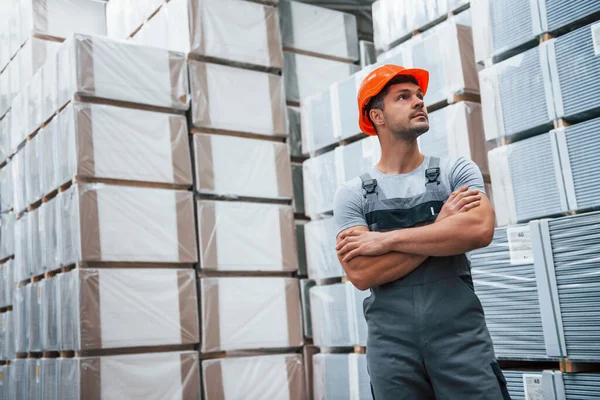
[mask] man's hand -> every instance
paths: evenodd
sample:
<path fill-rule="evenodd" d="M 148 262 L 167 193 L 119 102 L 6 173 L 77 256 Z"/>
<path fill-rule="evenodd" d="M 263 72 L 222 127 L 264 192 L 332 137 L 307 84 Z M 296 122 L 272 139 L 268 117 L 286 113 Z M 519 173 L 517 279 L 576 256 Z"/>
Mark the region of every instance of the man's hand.
<path fill-rule="evenodd" d="M 393 250 L 393 243 L 389 240 L 389 236 L 385 233 L 365 231 L 366 230 L 351 229 L 340 234 L 336 248 L 339 257 L 346 263 L 358 256 L 376 256 L 385 254 Z M 465 186 L 452 193 L 447 201 L 442 208 L 436 220 L 438 222 L 448 217 L 474 209 L 480 205 L 481 195 L 478 190 L 470 190 Z"/>
<path fill-rule="evenodd" d="M 480 206 L 481 202 L 481 195 L 479 190 L 468 190 L 468 186 L 464 186 L 451 194 L 438 215 L 436 222 L 438 222 L 450 216 L 465 212 Z"/>

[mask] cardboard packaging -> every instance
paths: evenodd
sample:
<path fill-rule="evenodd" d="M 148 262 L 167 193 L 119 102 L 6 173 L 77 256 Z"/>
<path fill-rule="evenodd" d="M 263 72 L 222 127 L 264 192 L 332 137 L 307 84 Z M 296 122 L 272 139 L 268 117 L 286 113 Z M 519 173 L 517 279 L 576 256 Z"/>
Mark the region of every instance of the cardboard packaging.
<path fill-rule="evenodd" d="M 282 143 L 221 135 L 193 134 L 193 140 L 196 174 L 195 190 L 202 194 L 236 197 L 245 197 L 269 199 L 293 199 L 293 192 L 291 174 L 290 159 L 286 144 Z"/>
<path fill-rule="evenodd" d="M 199 233 L 200 265 L 203 270 L 230 271 L 298 271 L 298 263 L 294 227 L 294 216 L 292 207 L 285 205 L 236 202 L 210 201 L 202 200 L 197 202 L 197 209 Z"/>
<path fill-rule="evenodd" d="M 58 53 L 58 106 L 62 107 L 74 96 L 88 96 L 101 99 L 134 103 L 140 106 L 152 106 L 176 110 L 186 110 L 188 106 L 188 87 L 187 66 L 184 53 L 170 52 L 156 48 L 142 46 L 98 36 L 89 36 L 77 34 L 67 40 Z"/>
<path fill-rule="evenodd" d="M 226 358 L 206 361 L 202 362 L 202 373 L 204 385 L 204 396 L 208 399 L 232 399 L 252 398 L 302 400 L 307 399 L 306 386 L 304 378 L 303 360 L 301 354 L 280 354 L 249 357 Z"/>
<path fill-rule="evenodd" d="M 193 264 L 197 261 L 192 192 L 100 184 L 76 184 L 58 195 L 57 200 L 61 202 L 61 220 L 62 236 L 60 254 L 61 266 L 80 262 L 165 263 Z"/>
<path fill-rule="evenodd" d="M 346 13 L 295 1 L 284 0 L 279 5 L 280 21 L 283 46 L 286 50 L 294 50 L 353 62 L 359 59 L 358 35 L 356 17 L 352 14 Z"/>
<path fill-rule="evenodd" d="M 195 128 L 247 133 L 268 136 L 287 136 L 286 111 L 284 89 L 281 76 L 277 75 L 234 67 L 197 61 L 189 61 L 189 66 L 192 103 L 192 123 Z M 240 88 L 245 92 L 240 94 Z"/>
<path fill-rule="evenodd" d="M 193 185 L 187 128 L 187 124 L 184 116 L 110 106 L 75 102 L 68 105 L 58 116 L 58 129 L 55 135 L 55 145 L 59 155 L 58 164 L 59 185 L 76 177 L 84 179 L 105 179 L 125 181 L 134 181 L 186 188 Z M 45 130 L 37 136 L 46 135 Z"/>
<path fill-rule="evenodd" d="M 125 269 L 115 268 L 93 269 L 74 269 L 64 274 L 59 280 L 61 299 L 60 297 L 61 349 L 79 351 L 122 348 L 148 347 L 195 344 L 199 339 L 195 272 L 191 269 Z"/>
<path fill-rule="evenodd" d="M 273 349 L 298 347 L 303 345 L 300 298 L 298 279 L 292 278 L 260 277 L 247 278 L 228 277 L 226 278 L 200 278 L 201 312 L 201 323 L 202 329 L 201 352 L 206 353 L 221 351 Z"/>
<path fill-rule="evenodd" d="M 95 357 L 81 357 L 59 359 L 59 391 L 63 400 L 96 400 L 113 398 L 146 399 L 150 398 L 183 400 L 192 399 L 199 399 L 201 395 L 198 353 L 191 351 L 173 352 Z"/>
<path fill-rule="evenodd" d="M 336 81 L 347 78 L 360 69 L 357 65 L 294 53 L 284 52 L 284 75 L 286 94 L 286 100 L 292 102 L 301 102 L 305 97 L 314 95 L 323 91 Z"/>

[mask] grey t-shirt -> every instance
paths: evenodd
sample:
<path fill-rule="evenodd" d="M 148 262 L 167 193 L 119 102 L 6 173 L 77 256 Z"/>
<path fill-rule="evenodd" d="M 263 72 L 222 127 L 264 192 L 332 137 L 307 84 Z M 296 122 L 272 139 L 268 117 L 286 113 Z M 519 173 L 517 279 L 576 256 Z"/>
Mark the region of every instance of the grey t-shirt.
<path fill-rule="evenodd" d="M 342 185 L 336 192 L 334 203 L 334 216 L 336 227 L 336 236 L 343 230 L 356 226 L 367 226 L 365 215 L 366 200 L 363 195 L 362 184 L 360 177 L 356 177 Z M 403 198 L 414 197 L 426 191 L 426 182 L 425 171 L 428 167 L 430 157 L 426 156 L 423 163 L 416 169 L 406 174 L 383 174 L 374 166 L 368 171 L 372 178 L 377 179 L 378 189 L 388 198 Z M 463 157 L 459 158 L 440 158 L 440 181 L 453 191 L 465 186 L 485 193 L 483 177 L 477 165 Z"/>

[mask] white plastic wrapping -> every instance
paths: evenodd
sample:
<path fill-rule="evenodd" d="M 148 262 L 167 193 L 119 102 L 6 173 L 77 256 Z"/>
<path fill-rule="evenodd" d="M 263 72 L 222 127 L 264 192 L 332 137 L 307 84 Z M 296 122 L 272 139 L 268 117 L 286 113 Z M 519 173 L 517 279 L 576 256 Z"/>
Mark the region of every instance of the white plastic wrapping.
<path fill-rule="evenodd" d="M 296 102 L 301 102 L 305 97 L 313 95 L 323 91 L 336 81 L 348 78 L 351 75 L 360 69 L 357 65 L 294 53 L 284 52 L 284 75 L 286 95 L 287 101 Z"/>
<path fill-rule="evenodd" d="M 474 161 L 480 169 L 484 176 L 489 175 L 487 151 L 492 149 L 492 144 L 486 144 L 482 118 L 481 105 L 477 103 L 467 102 L 459 102 L 429 114 L 429 131 L 418 138 L 420 151 L 428 156 L 441 157 L 462 157 Z"/>
<path fill-rule="evenodd" d="M 53 277 L 42 280 L 38 283 L 40 292 L 39 296 L 40 308 L 40 342 L 41 348 L 45 351 L 56 351 L 60 350 L 60 332 L 59 327 L 60 321 L 59 317 L 60 307 L 59 298 L 60 300 L 60 287 L 58 278 Z"/>
<path fill-rule="evenodd" d="M 122 269 L 118 268 L 90 269 L 71 270 L 59 281 L 61 297 L 60 301 L 61 341 L 61 349 L 80 351 L 99 349 L 166 346 L 198 343 L 198 320 L 195 272 L 191 269 Z"/>
<path fill-rule="evenodd" d="M 42 351 L 41 342 L 41 298 L 42 300 L 41 291 L 40 282 L 33 282 L 25 286 L 27 288 L 26 295 L 29 299 L 28 328 L 28 343 L 27 350 L 30 352 L 38 352 Z"/>
<path fill-rule="evenodd" d="M 11 361 L 10 367 L 9 386 L 9 399 L 29 399 L 29 363 L 33 360 L 25 359 L 16 359 Z"/>
<path fill-rule="evenodd" d="M 335 132 L 333 118 L 333 109 L 332 92 L 329 88 L 315 95 L 304 97 L 301 106 L 301 119 L 302 153 L 307 154 L 311 154 L 316 151 L 327 147 L 338 142 L 338 138 L 335 136 Z"/>
<path fill-rule="evenodd" d="M 376 63 L 376 52 L 375 47 L 373 42 L 363 40 L 359 40 L 359 51 L 360 57 L 359 59 L 361 68 L 364 68 L 368 66 Z"/>
<path fill-rule="evenodd" d="M 42 164 L 41 166 L 42 152 L 46 150 L 40 146 L 40 135 L 36 135 L 30 140 L 26 144 L 24 148 L 19 151 L 25 151 L 26 168 L 25 166 L 26 204 L 31 204 L 35 203 L 42 198 L 43 194 L 41 188 L 41 174 Z M 17 184 L 21 185 L 22 181 Z"/>
<path fill-rule="evenodd" d="M 369 375 L 367 369 L 366 354 L 316 354 L 313 358 L 313 379 L 314 391 L 313 395 L 315 400 L 337 399 L 364 400 L 372 400 Z"/>
<path fill-rule="evenodd" d="M 184 352 L 172 352 L 92 357 L 80 357 L 59 359 L 59 388 L 60 398 L 64 400 L 78 400 L 91 397 L 113 399 L 198 399 L 201 395 L 198 353 L 190 351 Z"/>
<path fill-rule="evenodd" d="M 28 351 L 29 339 L 29 313 L 30 299 L 28 295 L 29 291 L 28 285 L 15 288 L 13 307 L 13 325 L 14 333 L 15 353 L 25 353 Z"/>
<path fill-rule="evenodd" d="M 109 1 L 106 6 L 106 17 L 107 35 L 112 38 L 117 39 L 126 39 L 138 29 L 149 15 L 145 15 L 144 11 L 146 11 L 142 5 L 146 2 L 138 0 L 117 0 L 113 1 Z"/>
<path fill-rule="evenodd" d="M 0 164 L 7 160 L 8 156 L 11 154 L 10 149 L 10 129 L 11 117 L 9 111 L 0 121 Z M 4 90 L 0 85 L 0 91 Z"/>
<path fill-rule="evenodd" d="M 56 113 L 58 108 L 57 103 L 57 67 L 58 61 L 55 53 L 48 56 L 46 61 L 40 70 L 42 83 L 41 92 L 41 96 L 40 125 L 48 120 Z"/>
<path fill-rule="evenodd" d="M 340 181 L 336 165 L 336 161 L 335 152 L 329 152 L 309 159 L 303 162 L 304 194 L 306 215 L 313 217 L 333 210 L 333 205 L 334 197 Z"/>
<path fill-rule="evenodd" d="M 184 54 L 160 49 L 142 46 L 98 36 L 87 36 L 77 34 L 67 40 L 58 53 L 58 107 L 64 106 L 74 95 L 89 96 L 109 100 L 133 103 L 179 110 L 188 109 L 188 88 L 187 67 Z"/>
<path fill-rule="evenodd" d="M 4 264 L 0 264 L 0 307 L 6 307 L 12 305 L 13 299 L 13 295 L 16 284 L 14 277 L 14 260 L 8 259 Z"/>
<path fill-rule="evenodd" d="M 61 205 L 61 265 L 69 265 L 78 262 L 124 262 L 181 263 L 190 264 L 197 261 L 192 192 L 150 188 L 130 187 L 101 184 L 78 184 L 57 195 Z"/>
<path fill-rule="evenodd" d="M 297 271 L 298 263 L 294 227 L 294 216 L 292 207 L 287 205 L 263 204 L 240 202 L 228 202 L 200 200 L 197 204 L 198 226 L 200 257 L 200 267 L 204 270 L 231 271 Z"/>
<path fill-rule="evenodd" d="M 0 259 L 4 260 L 5 259 L 15 254 L 15 233 L 14 227 L 15 225 L 15 215 L 12 212 L 0 213 Z"/>
<path fill-rule="evenodd" d="M 38 140 L 41 151 L 40 164 L 40 178 L 41 194 L 46 195 L 57 189 L 59 184 L 58 177 L 58 159 L 68 159 L 68 154 L 63 153 L 59 154 L 59 136 L 59 118 L 53 118 L 47 125 L 38 132 Z"/>
<path fill-rule="evenodd" d="M 336 240 L 335 236 L 336 230 L 335 222 L 333 218 L 311 221 L 304 226 L 305 236 L 308 276 L 312 279 L 317 280 L 335 277 L 345 276 L 345 273 L 339 261 L 335 250 Z"/>
<path fill-rule="evenodd" d="M 57 116 L 57 153 L 62 160 L 60 165 L 58 183 L 62 184 L 76 177 L 86 179 L 106 179 L 124 181 L 136 181 L 186 187 L 193 184 L 186 120 L 184 116 L 104 105 L 74 102 L 70 104 Z"/>
<path fill-rule="evenodd" d="M 14 243 L 15 281 L 18 283 L 30 278 L 29 259 L 30 255 L 28 249 L 29 245 L 28 222 L 27 222 L 29 215 L 27 212 L 14 222 Z"/>
<path fill-rule="evenodd" d="M 43 87 L 42 78 L 42 71 L 40 68 L 33 76 L 26 86 L 22 90 L 24 94 L 25 92 L 28 103 L 28 112 L 26 124 L 26 131 L 28 135 L 34 133 L 41 126 L 44 121 L 42 115 L 42 91 Z"/>
<path fill-rule="evenodd" d="M 14 98 L 11 104 L 10 133 L 10 153 L 16 153 L 19 146 L 26 140 L 27 136 L 25 132 L 27 118 L 28 106 L 26 101 L 26 97 L 23 93 L 19 92 Z"/>
<path fill-rule="evenodd" d="M 55 358 L 43 358 L 39 359 L 29 359 L 28 371 L 29 387 L 29 399 L 38 399 L 45 400 L 56 399 L 58 395 L 58 380 L 59 372 L 58 368 L 60 360 Z"/>
<path fill-rule="evenodd" d="M 92 0 L 20 0 L 21 34 L 24 39 L 32 35 L 49 36 L 59 39 L 64 39 L 75 33 L 102 35 L 106 34 L 105 2 Z"/>
<path fill-rule="evenodd" d="M 221 351 L 300 347 L 303 343 L 298 279 L 292 278 L 258 277 L 248 278 L 230 277 L 226 278 L 200 278 L 202 340 L 201 345 L 201 352 L 206 353 Z"/>
<path fill-rule="evenodd" d="M 14 315 L 14 311 L 6 311 L 0 314 L 0 340 L 0 351 L 1 355 L 0 359 L 5 360 L 11 360 L 16 357 L 15 348 L 15 326 L 13 322 Z"/>
<path fill-rule="evenodd" d="M 34 37 L 32 37 L 27 40 L 18 54 L 19 68 L 18 81 L 12 81 L 19 84 L 17 87 L 12 88 L 13 92 L 20 92 L 31 80 L 45 64 L 47 62 L 55 58 L 58 51 L 62 44 L 59 42 L 46 40 Z M 51 79 L 48 83 L 55 85 L 55 77 L 50 77 Z M 91 2 L 94 0 L 85 0 Z M 16 58 L 11 63 L 15 62 Z"/>
<path fill-rule="evenodd" d="M 294 1 L 285 0 L 279 3 L 280 20 L 282 40 L 284 49 L 288 49 L 351 61 L 358 61 L 359 55 L 356 17 L 352 14 L 333 10 L 326 8 Z"/>
<path fill-rule="evenodd" d="M 28 205 L 26 195 L 26 151 L 23 147 L 20 151 L 15 154 L 11 160 L 12 183 L 13 187 L 12 191 L 13 193 L 13 208 L 16 213 L 19 213 L 26 209 Z"/>
<path fill-rule="evenodd" d="M 241 132 L 269 136 L 283 136 L 287 134 L 285 99 L 282 77 L 278 75 L 228 66 L 197 61 L 189 61 L 190 78 L 192 105 L 192 123 L 195 128 Z M 243 88 L 242 94 L 239 88 Z"/>
<path fill-rule="evenodd" d="M 54 198 L 40 206 L 40 223 L 39 230 L 40 234 L 41 260 L 41 266 L 44 271 L 52 271 L 60 268 L 60 254 L 59 252 L 62 247 L 63 233 L 61 217 L 61 203 L 59 199 Z"/>
<path fill-rule="evenodd" d="M 304 364 L 301 354 L 283 354 L 279 355 L 267 355 L 252 357 L 241 357 L 207 360 L 202 363 L 202 373 L 204 385 L 204 396 L 208 399 L 225 399 L 229 400 L 254 399 L 278 399 L 301 400 L 307 399 L 306 387 L 304 377 Z"/>
<path fill-rule="evenodd" d="M 350 282 L 313 287 L 309 291 L 313 341 L 316 346 L 325 347 L 335 347 L 366 346 L 367 332 L 367 327 L 363 312 L 362 301 L 371 293 L 367 291 L 359 292 Z"/>
<path fill-rule="evenodd" d="M 193 140 L 195 163 L 195 190 L 203 194 L 233 197 L 246 197 L 272 199 L 293 199 L 293 192 L 291 174 L 290 159 L 287 147 L 284 143 L 220 135 L 204 134 L 193 134 Z"/>
<path fill-rule="evenodd" d="M 14 200 L 13 187 L 13 181 L 12 183 L 13 175 L 12 170 L 14 163 L 9 160 L 9 161 L 5 166 L 0 169 L 0 210 L 3 214 L 13 209 Z M 0 242 L 0 246 L 2 245 Z"/>
<path fill-rule="evenodd" d="M 381 156 L 381 148 L 379 140 L 376 136 L 370 136 L 363 139 L 345 146 L 342 146 L 335 149 L 336 165 L 338 172 L 339 183 L 343 183 L 355 178 L 368 171 L 377 164 Z"/>
<path fill-rule="evenodd" d="M 27 213 L 27 232 L 28 236 L 27 239 L 28 263 L 30 276 L 36 276 L 42 274 L 44 271 L 42 263 L 42 258 L 41 247 L 43 231 L 40 231 L 40 227 L 43 227 L 43 223 L 41 219 L 43 215 L 40 211 L 42 209 L 38 208 Z"/>

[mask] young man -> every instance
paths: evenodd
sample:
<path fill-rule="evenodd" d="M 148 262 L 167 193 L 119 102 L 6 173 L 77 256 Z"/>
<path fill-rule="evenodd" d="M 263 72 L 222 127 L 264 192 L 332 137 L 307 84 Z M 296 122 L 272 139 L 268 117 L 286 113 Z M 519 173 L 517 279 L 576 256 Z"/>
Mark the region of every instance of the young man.
<path fill-rule="evenodd" d="M 344 184 L 336 194 L 334 216 L 338 229 L 336 250 L 349 279 L 359 289 L 372 291 L 363 304 L 368 326 L 367 359 L 374 400 L 479 399 L 500 400 L 509 398 L 504 377 L 497 363 L 481 305 L 474 291 L 466 252 L 486 246 L 492 241 L 494 229 L 494 210 L 485 194 L 482 175 L 475 164 L 462 158 L 456 159 L 427 157 L 419 152 L 417 138 L 429 129 L 427 112 L 423 100 L 430 79 L 427 71 L 385 64 L 371 72 L 362 83 L 358 94 L 359 122 L 362 132 L 378 136 L 382 151 L 381 160 L 368 173 Z"/>

